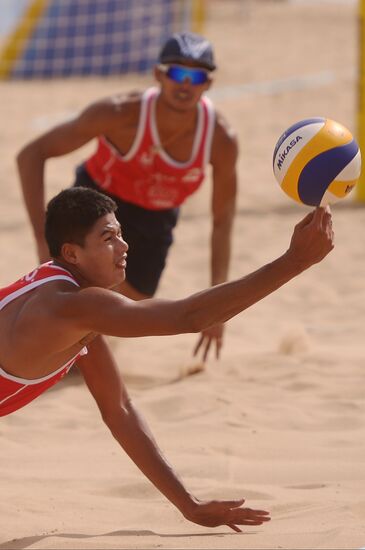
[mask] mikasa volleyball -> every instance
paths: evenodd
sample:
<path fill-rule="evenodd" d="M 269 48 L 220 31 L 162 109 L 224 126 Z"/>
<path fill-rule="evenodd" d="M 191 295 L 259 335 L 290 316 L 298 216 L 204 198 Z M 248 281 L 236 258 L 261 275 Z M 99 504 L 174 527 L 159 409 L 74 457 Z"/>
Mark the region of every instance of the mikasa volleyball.
<path fill-rule="evenodd" d="M 291 126 L 280 136 L 275 148 L 273 158 L 273 166 L 274 174 L 283 191 L 290 197 L 300 203 L 312 206 L 324 206 L 335 202 L 345 197 L 354 187 L 359 179 L 361 168 L 361 156 L 358 144 L 349 130 L 339 123 L 330 119 L 317 117 L 303 120 Z"/>

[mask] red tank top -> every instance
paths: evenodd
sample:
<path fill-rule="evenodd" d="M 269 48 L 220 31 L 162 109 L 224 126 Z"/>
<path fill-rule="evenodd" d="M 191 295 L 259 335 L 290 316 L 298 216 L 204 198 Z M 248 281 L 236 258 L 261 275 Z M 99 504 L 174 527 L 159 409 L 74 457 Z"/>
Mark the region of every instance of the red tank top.
<path fill-rule="evenodd" d="M 5 416 L 21 408 L 33 400 L 60 380 L 67 373 L 78 358 L 78 357 L 87 353 L 87 349 L 85 346 L 79 353 L 65 364 L 50 374 L 44 377 L 36 379 L 24 379 L 7 373 L 0 366 L 0 416 Z M 16 282 L 7 287 L 0 289 L 0 310 L 12 301 L 35 288 L 48 282 L 59 280 L 65 280 L 79 286 L 75 279 L 69 272 L 62 268 L 52 264 L 52 261 L 42 265 Z"/>
<path fill-rule="evenodd" d="M 208 98 L 202 97 L 198 105 L 198 122 L 192 150 L 191 158 L 186 162 L 178 162 L 171 158 L 163 149 L 160 143 L 156 122 L 155 111 L 156 102 L 159 92 L 157 88 L 150 88 L 143 94 L 141 102 L 141 111 L 138 128 L 135 139 L 128 153 L 123 155 L 103 136 L 99 137 L 97 151 L 86 163 L 86 169 L 90 176 L 98 186 L 107 192 L 123 200 L 150 210 L 160 210 L 173 208 L 178 206 L 190 195 L 198 189 L 204 179 L 206 166 L 209 162 L 211 146 L 214 128 L 215 116 L 214 108 Z"/>

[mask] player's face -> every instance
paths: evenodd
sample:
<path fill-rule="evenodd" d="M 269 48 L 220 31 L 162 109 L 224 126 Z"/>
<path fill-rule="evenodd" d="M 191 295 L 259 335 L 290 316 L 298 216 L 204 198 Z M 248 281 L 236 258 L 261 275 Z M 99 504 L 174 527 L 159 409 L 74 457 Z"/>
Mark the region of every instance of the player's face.
<path fill-rule="evenodd" d="M 124 281 L 127 257 L 128 245 L 123 239 L 120 225 L 113 213 L 109 213 L 99 219 L 85 238 L 84 246 L 77 248 L 77 267 L 84 279 L 86 279 L 90 285 L 106 288 L 112 288 Z"/>
<path fill-rule="evenodd" d="M 179 111 L 184 111 L 189 110 L 195 107 L 200 99 L 203 93 L 209 89 L 212 81 L 210 72 L 202 67 L 192 63 L 179 64 L 157 65 L 155 69 L 155 76 L 161 87 L 161 95 L 164 100 L 170 107 Z"/>

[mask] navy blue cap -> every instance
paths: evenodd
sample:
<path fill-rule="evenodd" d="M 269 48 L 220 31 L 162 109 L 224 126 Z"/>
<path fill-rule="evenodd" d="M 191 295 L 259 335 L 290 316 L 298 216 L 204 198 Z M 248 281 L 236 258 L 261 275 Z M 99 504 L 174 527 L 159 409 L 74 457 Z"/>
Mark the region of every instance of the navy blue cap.
<path fill-rule="evenodd" d="M 163 45 L 158 58 L 159 63 L 175 63 L 187 61 L 193 61 L 205 68 L 212 71 L 216 68 L 212 46 L 208 40 L 201 36 L 190 32 L 174 33 Z"/>

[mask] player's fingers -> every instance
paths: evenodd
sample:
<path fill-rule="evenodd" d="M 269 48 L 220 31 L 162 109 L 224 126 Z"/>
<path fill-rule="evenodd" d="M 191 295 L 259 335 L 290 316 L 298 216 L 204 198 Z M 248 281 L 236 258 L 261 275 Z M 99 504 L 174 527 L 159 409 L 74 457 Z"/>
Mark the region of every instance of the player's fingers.
<path fill-rule="evenodd" d="M 333 229 L 332 219 L 330 218 L 328 218 L 324 224 L 324 229 L 327 233 L 330 238 L 333 238 L 334 234 Z"/>
<path fill-rule="evenodd" d="M 320 219 L 319 218 L 318 226 L 323 233 L 330 239 L 333 239 L 334 235 L 333 228 L 332 215 L 329 206 L 327 207 L 319 209 L 322 210 L 322 215 Z"/>
<path fill-rule="evenodd" d="M 325 230 L 329 227 L 332 228 L 332 214 L 329 205 L 328 205 L 324 207 L 317 207 L 316 212 L 315 220 L 322 229 Z"/>
<path fill-rule="evenodd" d="M 208 338 L 207 341 L 205 348 L 205 350 L 203 356 L 203 362 L 205 362 L 207 358 L 209 352 L 210 346 L 211 348 L 212 339 L 210 338 Z"/>
<path fill-rule="evenodd" d="M 236 509 L 245 510 L 241 508 L 239 508 L 243 505 L 245 501 L 244 497 L 240 499 L 228 500 L 223 501 L 219 501 L 219 502 L 215 504 L 218 505 L 221 509 L 225 508 L 229 511 L 231 511 Z M 251 509 L 246 509 L 249 510 Z"/>
<path fill-rule="evenodd" d="M 254 519 L 265 520 L 270 519 L 270 517 L 269 512 L 262 510 L 255 510 L 247 508 L 244 509 L 244 514 L 241 515 L 245 517 L 248 519 Z M 239 510 L 236 511 L 239 512 Z"/>
<path fill-rule="evenodd" d="M 233 508 L 228 512 L 227 523 L 242 524 L 250 524 L 253 522 L 256 524 L 260 524 L 264 522 L 270 521 L 270 517 L 269 512 L 262 510 L 258 510 L 247 508 Z"/>
<path fill-rule="evenodd" d="M 247 519 L 240 521 L 236 521 L 236 523 L 240 525 L 253 526 L 257 526 L 261 525 L 266 522 L 270 521 L 270 518 L 264 518 L 260 519 Z"/>
<path fill-rule="evenodd" d="M 258 515 L 260 516 L 255 516 L 246 518 L 245 521 L 246 522 L 252 522 L 260 524 L 262 523 L 271 521 L 271 517 L 269 516 L 264 516 Z M 237 523 L 239 523 L 238 521 Z"/>
<path fill-rule="evenodd" d="M 325 208 L 319 207 L 317 207 L 314 212 L 314 215 L 313 220 L 316 226 L 320 228 L 323 227 L 324 223 L 325 215 L 326 213 Z"/>
<path fill-rule="evenodd" d="M 233 524 L 227 524 L 227 526 L 231 528 L 233 531 L 241 533 L 242 531 L 239 527 Z"/>
<path fill-rule="evenodd" d="M 231 513 L 236 512 L 237 519 L 239 517 L 240 517 L 248 519 L 254 519 L 265 520 L 270 519 L 270 514 L 264 510 L 251 510 L 251 508 L 236 508 L 231 510 Z"/>
<path fill-rule="evenodd" d="M 193 354 L 194 358 L 198 353 L 200 348 L 204 340 L 204 335 L 201 335 L 199 339 L 197 344 L 194 349 Z"/>
<path fill-rule="evenodd" d="M 220 356 L 220 354 L 222 346 L 222 337 L 218 337 L 216 340 L 216 359 L 219 360 Z"/>
<path fill-rule="evenodd" d="M 323 219 L 323 221 L 328 228 L 332 229 L 333 222 L 332 217 L 331 211 L 330 211 L 329 207 L 330 206 L 326 207 L 325 215 Z"/>
<path fill-rule="evenodd" d="M 260 510 L 248 508 L 243 508 L 243 510 L 249 515 L 269 516 L 269 512 L 264 510 Z"/>

